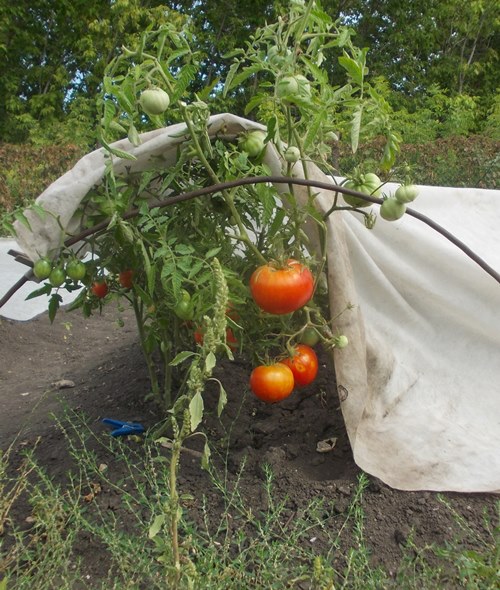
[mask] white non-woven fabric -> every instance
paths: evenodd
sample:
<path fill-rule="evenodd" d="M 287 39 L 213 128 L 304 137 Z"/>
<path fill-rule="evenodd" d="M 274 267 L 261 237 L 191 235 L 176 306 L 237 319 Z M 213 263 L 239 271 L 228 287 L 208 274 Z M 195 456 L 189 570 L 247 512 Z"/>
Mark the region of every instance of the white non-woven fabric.
<path fill-rule="evenodd" d="M 342 409 L 355 460 L 361 468 L 396 488 L 500 493 L 500 285 L 454 245 L 420 221 L 407 215 L 393 223 L 379 218 L 373 230 L 367 230 L 359 213 L 335 212 L 328 220 L 328 277 L 332 317 L 344 309 L 349 302 L 355 308 L 340 315 L 334 327 L 349 337 L 349 347 L 334 352 L 335 368 Z M 500 191 L 420 187 L 420 196 L 411 206 L 444 226 L 496 269 L 500 271 Z M 38 203 L 53 212 L 68 231 L 76 231 L 79 221 L 75 216 L 79 204 L 90 188 L 102 179 L 106 162 L 101 149 L 82 158 L 74 168 L 51 185 L 38 199 Z M 140 147 L 134 147 L 125 139 L 114 145 L 135 155 L 137 162 L 116 159 L 116 170 L 140 169 L 153 157 L 167 166 L 175 160 L 182 124 L 144 134 Z M 33 232 L 18 224 L 18 243 L 32 259 L 57 249 L 62 240 L 58 224 L 49 215 L 43 219 L 29 213 Z M 254 123 L 227 113 L 210 118 L 210 135 L 234 136 L 244 129 L 259 127 Z M 314 189 L 318 209 L 328 211 L 334 193 Z M 282 163 L 270 145 L 265 160 L 275 174 L 282 174 Z M 310 165 L 307 176 L 326 182 L 335 182 Z M 387 185 L 386 191 L 395 190 L 396 185 Z"/>

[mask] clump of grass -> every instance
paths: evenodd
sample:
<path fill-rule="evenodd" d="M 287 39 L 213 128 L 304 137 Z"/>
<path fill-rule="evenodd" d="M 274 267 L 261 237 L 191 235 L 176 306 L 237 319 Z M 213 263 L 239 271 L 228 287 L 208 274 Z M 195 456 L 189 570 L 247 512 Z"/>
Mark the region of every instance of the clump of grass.
<path fill-rule="evenodd" d="M 474 531 L 446 500 L 442 499 L 463 533 L 442 546 L 429 545 L 418 547 L 410 534 L 397 571 L 392 573 L 373 565 L 369 539 L 366 532 L 363 496 L 369 481 L 364 474 L 360 476 L 347 511 L 337 511 L 331 497 L 316 497 L 305 505 L 295 505 L 291 497 L 280 497 L 275 486 L 273 469 L 267 464 L 262 466 L 263 477 L 259 484 L 260 506 L 245 496 L 243 481 L 247 474 L 244 459 L 235 475 L 228 472 L 228 452 L 221 455 L 222 467 L 216 468 L 214 461 L 206 478 L 206 493 L 201 497 L 180 496 L 179 535 L 182 546 L 182 573 L 177 588 L 212 590 L 271 589 L 319 590 L 442 589 L 492 590 L 498 587 L 500 524 L 500 501 L 496 521 L 485 514 L 484 535 Z M 0 472 L 0 485 L 5 531 L 1 538 L 0 572 L 7 581 L 4 590 L 35 588 L 152 589 L 165 589 L 165 553 L 171 541 L 169 527 L 155 528 L 155 520 L 169 500 L 169 451 L 148 439 L 133 442 L 97 436 L 85 420 L 72 415 L 67 424 L 59 425 L 65 430 L 68 447 L 75 460 L 75 468 L 64 487 L 56 485 L 28 452 L 19 472 L 13 477 L 8 475 L 8 456 L 3 455 Z M 10 518 L 15 502 L 25 502 L 31 511 L 32 526 L 28 528 Z M 101 489 L 112 495 L 121 506 L 116 514 L 101 498 Z M 93 570 L 96 551 L 107 565 L 105 570 Z M 92 540 L 93 554 L 82 554 L 81 543 Z"/>

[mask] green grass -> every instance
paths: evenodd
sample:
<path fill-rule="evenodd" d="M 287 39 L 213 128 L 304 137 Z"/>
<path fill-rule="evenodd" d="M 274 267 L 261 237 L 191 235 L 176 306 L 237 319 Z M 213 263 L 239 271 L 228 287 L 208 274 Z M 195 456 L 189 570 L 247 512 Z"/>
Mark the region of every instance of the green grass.
<path fill-rule="evenodd" d="M 441 546 L 417 547 L 410 535 L 397 570 L 393 572 L 374 566 L 365 529 L 363 498 L 368 482 L 367 476 L 361 475 L 347 510 L 339 514 L 328 498 L 319 497 L 291 512 L 287 500 L 275 494 L 274 475 L 269 466 L 263 465 L 263 479 L 259 480 L 262 507 L 253 513 L 242 491 L 245 462 L 234 476 L 229 473 L 224 462 L 215 461 L 206 475 L 206 493 L 200 499 L 185 495 L 182 501 L 181 533 L 183 561 L 179 588 L 207 590 L 276 589 L 316 590 L 445 589 L 490 590 L 498 588 L 500 561 L 500 501 L 496 523 L 484 515 L 484 534 L 474 531 L 443 497 L 443 503 L 475 550 L 465 549 L 458 537 Z M 77 465 L 64 486 L 56 485 L 36 461 L 32 451 L 27 452 L 19 471 L 12 473 L 10 453 L 3 455 L 0 462 L 0 513 L 5 529 L 0 541 L 0 590 L 25 589 L 164 589 L 173 587 L 169 530 L 162 517 L 169 509 L 168 451 L 156 443 L 113 440 L 109 437 L 97 437 L 83 420 L 76 425 L 74 415 L 66 426 L 66 441 Z M 32 524 L 10 520 L 15 505 L 23 507 Z M 108 498 L 115 498 L 120 510 L 118 514 L 100 501 L 100 489 L 106 489 Z M 92 569 L 92 563 L 100 559 L 105 565 L 98 573 Z M 100 462 L 102 456 L 113 457 L 106 467 Z M 91 541 L 91 550 L 82 550 Z"/>

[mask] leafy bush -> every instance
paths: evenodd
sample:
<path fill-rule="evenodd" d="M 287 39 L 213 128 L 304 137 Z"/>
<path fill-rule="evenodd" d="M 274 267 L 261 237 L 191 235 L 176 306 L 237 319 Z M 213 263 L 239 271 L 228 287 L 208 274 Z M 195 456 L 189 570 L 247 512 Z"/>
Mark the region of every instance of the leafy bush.
<path fill-rule="evenodd" d="M 466 187 L 497 189 L 500 185 L 500 142 L 481 135 L 467 137 L 462 136 L 442 138 L 412 144 L 408 143 L 401 145 L 397 167 L 392 171 L 394 180 L 402 181 L 409 176 L 414 183 L 422 185 Z M 335 157 L 335 167 L 347 174 L 362 163 L 376 162 L 383 151 L 383 138 L 363 144 L 355 155 L 343 145 L 338 148 Z"/>
<path fill-rule="evenodd" d="M 11 211 L 16 208 L 27 206 L 51 183 L 72 167 L 84 153 L 83 148 L 76 145 L 44 145 L 38 146 L 0 143 L 0 208 L 6 211 Z"/>

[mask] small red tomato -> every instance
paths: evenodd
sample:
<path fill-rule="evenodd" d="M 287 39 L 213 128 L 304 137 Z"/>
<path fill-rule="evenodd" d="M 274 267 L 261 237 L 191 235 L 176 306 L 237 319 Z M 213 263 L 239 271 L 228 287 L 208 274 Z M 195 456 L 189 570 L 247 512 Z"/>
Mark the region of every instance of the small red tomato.
<path fill-rule="evenodd" d="M 314 279 L 309 269 L 297 260 L 289 259 L 283 267 L 270 263 L 258 267 L 253 273 L 250 279 L 250 288 L 252 296 L 259 307 L 268 313 L 277 314 L 287 314 L 301 308 L 311 299 L 314 288 Z"/>
<path fill-rule="evenodd" d="M 108 294 L 109 290 L 107 283 L 105 280 L 99 280 L 97 281 L 96 281 L 92 284 L 91 291 L 95 296 L 99 298 L 103 298 Z"/>
<path fill-rule="evenodd" d="M 133 270 L 128 269 L 120 272 L 118 277 L 119 283 L 122 287 L 126 289 L 130 289 L 132 287 L 133 281 Z"/>
<path fill-rule="evenodd" d="M 316 377 L 318 370 L 318 359 L 314 350 L 310 347 L 304 344 L 298 344 L 295 348 L 293 357 L 288 357 L 281 362 L 290 368 L 293 374 L 295 382 L 297 386 L 305 386 L 311 383 Z"/>
<path fill-rule="evenodd" d="M 202 345 L 203 343 L 203 332 L 201 328 L 199 327 L 197 327 L 194 333 L 194 339 L 197 344 Z"/>
<path fill-rule="evenodd" d="M 258 398 L 267 403 L 276 403 L 286 398 L 292 393 L 294 386 L 294 378 L 291 369 L 282 363 L 278 363 L 271 365 L 262 365 L 255 368 L 252 372 L 250 378 L 250 387 L 253 392 Z"/>

